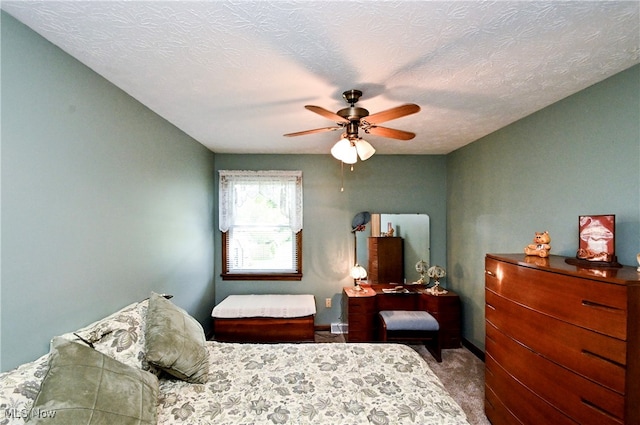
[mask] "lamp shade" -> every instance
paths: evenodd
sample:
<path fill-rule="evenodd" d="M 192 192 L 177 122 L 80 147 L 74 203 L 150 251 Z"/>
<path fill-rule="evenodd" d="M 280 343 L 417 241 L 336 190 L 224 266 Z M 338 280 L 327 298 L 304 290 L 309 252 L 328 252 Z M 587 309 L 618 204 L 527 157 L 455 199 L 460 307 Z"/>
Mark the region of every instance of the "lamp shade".
<path fill-rule="evenodd" d="M 331 152 L 332 156 L 341 161 L 348 164 L 353 164 L 357 162 L 357 151 L 355 146 L 346 138 L 342 138 L 332 147 Z"/>
<path fill-rule="evenodd" d="M 434 278 L 437 282 L 441 278 L 445 276 L 446 276 L 446 271 L 443 267 L 436 265 L 431 267 L 427 270 L 427 274 L 430 278 Z"/>
<path fill-rule="evenodd" d="M 363 162 L 368 159 L 376 152 L 372 145 L 363 139 L 360 138 L 354 141 L 355 145 L 358 155 Z"/>
<path fill-rule="evenodd" d="M 357 263 L 355 266 L 351 268 L 350 274 L 352 278 L 357 280 L 361 279 L 365 279 L 367 277 L 367 273 L 365 269 Z"/>

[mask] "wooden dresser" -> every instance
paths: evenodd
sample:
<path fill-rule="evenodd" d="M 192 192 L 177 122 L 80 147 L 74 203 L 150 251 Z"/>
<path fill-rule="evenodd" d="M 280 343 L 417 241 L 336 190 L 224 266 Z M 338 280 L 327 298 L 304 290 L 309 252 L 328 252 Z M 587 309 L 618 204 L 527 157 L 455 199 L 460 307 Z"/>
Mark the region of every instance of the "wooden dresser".
<path fill-rule="evenodd" d="M 461 305 L 459 296 L 451 290 L 445 295 L 436 296 L 426 293 L 423 286 L 406 285 L 408 293 L 385 293 L 382 289 L 389 289 L 395 286 L 380 284 L 378 285 L 363 285 L 363 291 L 356 291 L 351 287 L 343 288 L 343 301 L 342 308 L 348 324 L 348 332 L 346 336 L 347 342 L 369 342 L 378 340 L 377 317 L 379 311 L 386 310 L 424 310 L 433 315 L 439 322 L 442 348 L 459 348 L 461 344 Z"/>
<path fill-rule="evenodd" d="M 567 264 L 564 257 L 554 256 L 545 259 L 517 254 L 488 254 L 485 260 L 485 301 L 486 329 L 485 412 L 492 424 L 598 424 L 640 424 L 640 274 L 633 267 L 589 269 Z"/>
<path fill-rule="evenodd" d="M 404 262 L 403 247 L 403 239 L 399 237 L 368 237 L 368 282 L 373 284 L 382 283 L 387 283 L 404 284 L 404 271 L 403 266 Z"/>

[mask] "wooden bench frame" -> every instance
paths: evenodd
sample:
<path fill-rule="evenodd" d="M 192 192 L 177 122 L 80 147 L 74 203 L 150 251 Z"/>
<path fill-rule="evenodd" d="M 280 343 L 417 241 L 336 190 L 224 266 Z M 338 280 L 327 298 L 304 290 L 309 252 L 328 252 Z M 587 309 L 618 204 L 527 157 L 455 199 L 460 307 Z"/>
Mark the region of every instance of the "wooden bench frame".
<path fill-rule="evenodd" d="M 256 317 L 244 318 L 214 318 L 213 336 L 215 341 L 228 342 L 261 343 L 296 342 L 315 342 L 315 329 L 314 325 L 315 315 L 302 316 L 304 317 L 286 318 Z"/>

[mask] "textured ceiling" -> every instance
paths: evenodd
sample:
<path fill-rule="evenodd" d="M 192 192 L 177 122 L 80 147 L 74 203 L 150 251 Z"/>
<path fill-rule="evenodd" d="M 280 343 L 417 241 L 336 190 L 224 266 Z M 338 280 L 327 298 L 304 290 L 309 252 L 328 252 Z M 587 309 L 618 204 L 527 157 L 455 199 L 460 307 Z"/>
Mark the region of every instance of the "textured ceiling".
<path fill-rule="evenodd" d="M 422 111 L 383 125 L 417 133 L 417 137 L 409 142 L 366 136 L 381 154 L 445 154 L 640 62 L 639 1 L 510 2 L 446 1 L 80 1 L 2 2 L 2 8 L 213 151 L 227 153 L 327 153 L 339 136 L 334 132 L 287 138 L 282 134 L 333 125 L 330 121 L 303 108 L 307 103 L 335 111 L 346 106 L 340 94 L 347 89 L 360 89 L 365 93 L 358 104 L 373 113 L 405 103 L 417 103 Z"/>

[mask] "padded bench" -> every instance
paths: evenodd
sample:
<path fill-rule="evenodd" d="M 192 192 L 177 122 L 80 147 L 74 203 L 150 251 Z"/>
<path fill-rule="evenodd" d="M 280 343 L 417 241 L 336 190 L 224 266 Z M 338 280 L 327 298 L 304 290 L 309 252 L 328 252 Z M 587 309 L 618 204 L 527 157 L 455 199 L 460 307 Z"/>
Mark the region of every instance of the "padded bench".
<path fill-rule="evenodd" d="M 315 338 L 315 319 L 316 307 L 314 295 L 304 294 L 297 295 L 289 294 L 250 294 L 248 295 L 230 295 L 213 309 L 212 314 L 214 322 L 213 337 L 216 341 L 231 342 L 257 342 L 262 343 L 291 342 L 313 342 Z"/>
<path fill-rule="evenodd" d="M 425 311 L 389 310 L 384 310 L 379 312 L 380 327 L 380 340 L 384 342 L 390 341 L 411 342 L 417 341 L 424 343 L 427 349 L 438 362 L 442 362 L 441 351 L 441 344 L 439 334 L 439 323 L 432 315 Z"/>

